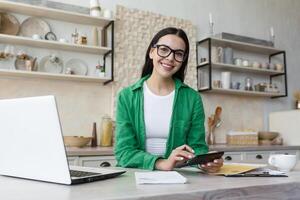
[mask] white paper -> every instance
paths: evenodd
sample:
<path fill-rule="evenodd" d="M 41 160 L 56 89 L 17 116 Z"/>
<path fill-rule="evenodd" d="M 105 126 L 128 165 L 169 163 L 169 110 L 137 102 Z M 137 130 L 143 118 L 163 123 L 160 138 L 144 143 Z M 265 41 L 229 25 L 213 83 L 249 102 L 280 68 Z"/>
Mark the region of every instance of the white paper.
<path fill-rule="evenodd" d="M 175 171 L 156 171 L 154 172 L 135 172 L 136 184 L 169 184 L 186 183 L 187 181 L 187 179 L 179 173 Z"/>

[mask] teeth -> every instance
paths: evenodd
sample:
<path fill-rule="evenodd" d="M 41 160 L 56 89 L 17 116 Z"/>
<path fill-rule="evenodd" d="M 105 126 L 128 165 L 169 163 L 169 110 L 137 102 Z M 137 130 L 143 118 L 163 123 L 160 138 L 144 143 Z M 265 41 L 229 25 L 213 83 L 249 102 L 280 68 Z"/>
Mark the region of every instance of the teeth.
<path fill-rule="evenodd" d="M 173 66 L 163 63 L 161 63 L 162 66 L 168 68 L 172 68 Z"/>

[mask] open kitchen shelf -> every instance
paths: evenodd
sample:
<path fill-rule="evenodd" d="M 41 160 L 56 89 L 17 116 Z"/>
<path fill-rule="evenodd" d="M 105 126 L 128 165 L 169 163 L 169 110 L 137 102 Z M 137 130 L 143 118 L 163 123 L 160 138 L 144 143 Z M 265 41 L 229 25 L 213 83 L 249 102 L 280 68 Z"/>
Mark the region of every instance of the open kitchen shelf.
<path fill-rule="evenodd" d="M 104 83 L 107 81 L 109 81 L 109 78 L 101 78 L 89 76 L 71 75 L 61 74 L 57 74 L 42 72 L 35 72 L 37 71 L 32 72 L 20 70 L 8 70 L 0 69 L 0 76 L 13 77 L 22 77 L 39 78 L 52 79 L 59 80 L 74 81 L 93 82 L 100 83 Z"/>
<path fill-rule="evenodd" d="M 112 21 L 114 21 L 114 19 L 110 19 L 98 17 L 95 17 L 84 14 L 73 12 L 61 10 L 50 8 L 39 6 L 31 5 L 23 3 L 1 0 L 0 3 L 0 8 L 2 11 L 13 12 L 31 16 L 39 17 L 48 18 L 56 20 L 69 22 L 79 24 L 83 24 L 103 27 L 108 26 L 108 24 Z"/>
<path fill-rule="evenodd" d="M 258 53 L 263 54 L 273 54 L 284 51 L 279 49 L 278 49 L 261 45 L 257 45 L 243 42 L 236 41 L 225 39 L 216 38 L 210 37 L 212 38 L 207 38 L 210 39 L 212 47 L 213 46 L 223 46 L 230 47 L 234 49 L 245 51 Z M 199 43 L 203 42 L 208 39 L 206 39 L 199 42 Z"/>
<path fill-rule="evenodd" d="M 73 51 L 84 53 L 99 54 L 103 54 L 107 53 L 112 50 L 110 49 L 112 48 L 105 47 L 101 47 L 85 45 L 74 44 L 68 43 L 64 43 L 56 41 L 44 40 L 36 40 L 31 38 L 19 36 L 15 36 L 3 34 L 0 34 L 0 43 L 5 43 L 17 45 L 22 45 L 35 47 L 39 48 L 56 49 L 58 50 Z"/>
<path fill-rule="evenodd" d="M 260 74 L 271 75 L 284 74 L 284 72 L 282 71 L 272 70 L 268 69 L 264 69 L 249 67 L 236 66 L 236 65 L 221 63 L 213 63 L 212 61 L 211 66 L 212 68 L 219 69 L 234 71 L 243 72 L 248 72 Z M 198 67 L 203 67 L 209 65 L 209 62 L 202 62 L 204 63 L 200 63 Z"/>
<path fill-rule="evenodd" d="M 258 96 L 276 98 L 281 97 L 285 97 L 288 95 L 287 88 L 287 77 L 286 54 L 284 50 L 276 49 L 276 48 L 236 41 L 211 37 L 210 37 L 197 42 L 196 54 L 197 58 L 197 70 L 198 92 L 208 92 L 229 94 Z M 265 76 L 269 79 L 269 83 L 272 84 L 273 78 L 281 76 L 282 78 L 283 76 L 284 92 L 271 92 L 251 91 L 231 89 L 217 88 L 212 87 L 212 76 L 215 70 L 220 70 L 233 71 L 243 73 L 248 73 Z M 283 70 L 281 71 L 270 69 L 265 69 L 249 67 L 235 65 L 216 62 L 212 62 L 212 46 L 229 47 L 235 50 L 246 52 L 253 53 L 261 54 L 268 57 L 269 63 L 271 63 L 272 59 L 276 56 L 281 55 L 283 59 Z M 206 72 L 208 73 L 208 85 L 203 86 L 199 86 L 199 71 L 203 68 L 207 68 Z M 207 45 L 203 48 L 207 48 L 208 52 L 208 56 L 205 62 L 199 63 L 198 54 L 200 45 Z"/>
<path fill-rule="evenodd" d="M 111 38 L 109 47 L 103 47 L 57 42 L 59 41 L 37 40 L 31 38 L 19 36 L 0 34 L 0 43 L 27 46 L 38 48 L 60 50 L 74 52 L 94 54 L 99 55 L 103 55 L 103 62 L 105 68 L 111 67 L 111 74 L 107 77 L 103 78 L 89 76 L 85 76 L 61 74 L 54 74 L 41 72 L 31 71 L 11 70 L 1 69 L 0 75 L 5 76 L 32 77 L 66 80 L 84 81 L 95 82 L 100 82 L 106 84 L 113 81 L 114 77 L 114 69 L 113 71 L 114 63 L 114 19 L 110 19 L 90 16 L 85 14 L 44 7 L 42 6 L 31 5 L 23 3 L 0 0 L 0 10 L 3 12 L 17 13 L 32 16 L 46 18 L 79 24 L 91 25 L 94 26 L 101 27 L 106 40 L 107 38 L 108 30 L 111 29 L 110 38 Z M 107 65 L 107 59 L 110 59 L 110 66 Z"/>
<path fill-rule="evenodd" d="M 207 87 L 205 88 L 199 88 L 204 91 L 207 90 L 210 92 L 224 94 L 228 94 L 241 95 L 250 96 L 267 97 L 280 97 L 284 95 L 283 93 L 265 92 L 249 91 L 243 90 L 227 89 L 217 88 L 213 88 L 209 90 L 209 88 Z"/>

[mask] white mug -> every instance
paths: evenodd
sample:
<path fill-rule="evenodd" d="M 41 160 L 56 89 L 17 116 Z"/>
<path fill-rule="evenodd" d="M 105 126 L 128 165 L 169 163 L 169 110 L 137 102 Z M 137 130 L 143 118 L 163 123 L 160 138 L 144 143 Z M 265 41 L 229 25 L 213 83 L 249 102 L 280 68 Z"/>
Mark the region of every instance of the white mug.
<path fill-rule="evenodd" d="M 284 172 L 288 172 L 294 168 L 297 162 L 297 157 L 298 156 L 294 155 L 276 154 L 274 155 L 270 155 L 268 162 L 270 165 L 275 167 L 280 171 Z"/>

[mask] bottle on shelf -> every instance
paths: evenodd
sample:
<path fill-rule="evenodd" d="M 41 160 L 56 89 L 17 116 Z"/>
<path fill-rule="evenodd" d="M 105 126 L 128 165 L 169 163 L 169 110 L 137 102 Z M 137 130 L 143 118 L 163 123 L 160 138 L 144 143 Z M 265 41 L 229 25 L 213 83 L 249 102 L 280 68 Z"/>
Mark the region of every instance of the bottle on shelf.
<path fill-rule="evenodd" d="M 79 35 L 77 31 L 77 28 L 75 28 L 75 32 L 73 33 L 72 33 L 71 37 L 72 39 L 71 40 L 72 44 L 77 44 Z"/>
<path fill-rule="evenodd" d="M 96 122 L 93 123 L 92 136 L 91 147 L 96 147 L 97 145 L 97 133 Z"/>

